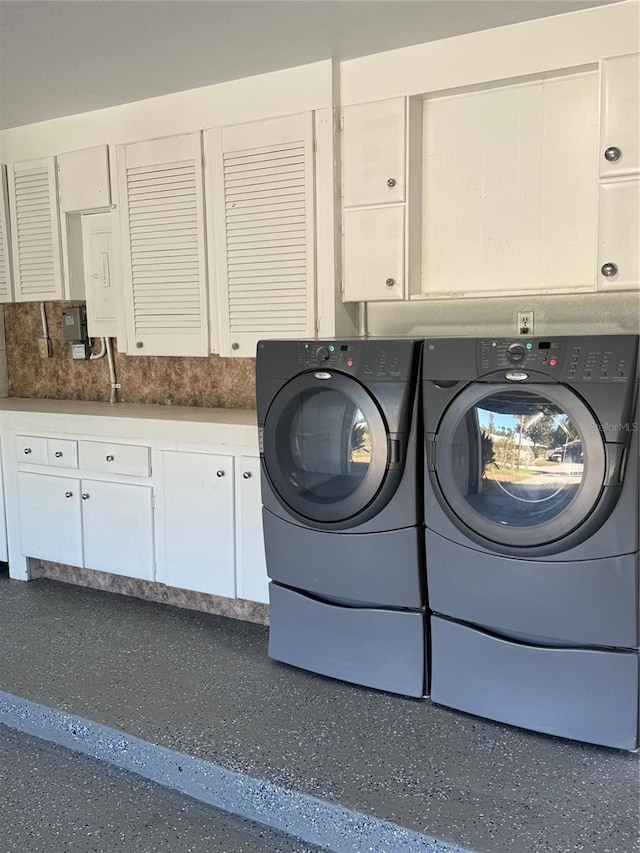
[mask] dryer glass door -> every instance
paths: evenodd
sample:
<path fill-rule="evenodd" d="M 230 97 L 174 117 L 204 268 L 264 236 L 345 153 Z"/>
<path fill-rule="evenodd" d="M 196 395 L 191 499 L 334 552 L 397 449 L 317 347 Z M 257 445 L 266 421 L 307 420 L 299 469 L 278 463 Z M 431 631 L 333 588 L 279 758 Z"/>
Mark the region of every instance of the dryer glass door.
<path fill-rule="evenodd" d="M 440 422 L 436 446 L 436 466 L 438 481 L 445 499 L 458 518 L 474 532 L 494 542 L 517 547 L 534 547 L 553 542 L 567 535 L 584 523 L 598 501 L 604 485 L 606 456 L 603 442 L 590 410 L 574 393 L 564 387 L 542 385 L 514 388 L 510 386 L 477 384 L 468 387 L 454 400 Z"/>
<path fill-rule="evenodd" d="M 268 476 L 281 499 L 295 512 L 309 519 L 321 522 L 334 522 L 348 519 L 362 512 L 373 500 L 384 482 L 389 460 L 387 429 L 381 413 L 370 394 L 353 378 L 341 374 L 311 371 L 298 376 L 286 385 L 275 398 L 265 418 L 264 433 L 264 458 Z"/>

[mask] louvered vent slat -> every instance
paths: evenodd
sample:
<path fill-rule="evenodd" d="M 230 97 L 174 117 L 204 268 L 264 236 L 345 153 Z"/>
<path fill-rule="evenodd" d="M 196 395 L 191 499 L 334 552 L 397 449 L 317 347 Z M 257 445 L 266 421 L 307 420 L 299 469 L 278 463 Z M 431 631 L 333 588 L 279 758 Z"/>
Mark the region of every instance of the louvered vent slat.
<path fill-rule="evenodd" d="M 127 179 L 134 322 L 137 330 L 148 333 L 181 334 L 201 328 L 201 298 L 198 214 L 197 202 L 196 163 L 191 161 L 127 168 Z"/>
<path fill-rule="evenodd" d="M 57 281 L 54 255 L 55 225 L 51 213 L 49 173 L 47 166 L 22 170 L 17 165 L 14 170 L 16 262 L 21 294 L 25 295 L 42 294 L 43 298 L 57 295 Z"/>
<path fill-rule="evenodd" d="M 224 153 L 223 160 L 227 247 L 226 260 L 230 336 L 250 332 L 266 333 L 274 328 L 292 334 L 306 335 L 308 322 L 307 287 L 307 244 L 308 224 L 306 220 L 306 177 L 308 166 L 304 141 L 293 142 Z"/>

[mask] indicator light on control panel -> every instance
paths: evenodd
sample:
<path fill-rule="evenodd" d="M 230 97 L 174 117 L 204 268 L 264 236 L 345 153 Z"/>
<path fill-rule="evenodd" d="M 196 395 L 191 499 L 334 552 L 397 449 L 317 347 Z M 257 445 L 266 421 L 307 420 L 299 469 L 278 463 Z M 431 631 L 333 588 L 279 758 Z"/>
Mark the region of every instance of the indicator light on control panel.
<path fill-rule="evenodd" d="M 553 367 L 557 366 L 557 359 L 552 357 L 552 358 L 549 359 L 549 364 L 552 368 Z"/>
<path fill-rule="evenodd" d="M 528 341 L 525 345 L 526 349 L 529 350 L 533 349 L 533 343 L 529 342 Z"/>
<path fill-rule="evenodd" d="M 348 359 L 346 363 L 346 364 L 348 367 L 352 367 L 354 362 L 353 361 L 352 359 Z"/>
<path fill-rule="evenodd" d="M 329 345 L 328 348 L 329 352 L 334 352 L 335 350 L 335 346 L 333 345 Z"/>

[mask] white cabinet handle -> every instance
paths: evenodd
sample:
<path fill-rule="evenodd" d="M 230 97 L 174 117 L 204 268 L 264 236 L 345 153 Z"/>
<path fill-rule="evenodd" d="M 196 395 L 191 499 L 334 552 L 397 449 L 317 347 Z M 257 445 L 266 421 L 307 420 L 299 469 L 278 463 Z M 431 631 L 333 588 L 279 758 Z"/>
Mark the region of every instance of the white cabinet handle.
<path fill-rule="evenodd" d="M 89 499 L 90 495 L 87 493 L 82 493 L 82 500 L 86 500 Z"/>
<path fill-rule="evenodd" d="M 216 473 L 217 477 L 220 478 L 224 476 L 225 474 L 224 470 L 218 470 Z"/>
<path fill-rule="evenodd" d="M 70 498 L 73 496 L 73 492 L 69 491 L 65 492 L 65 498 Z"/>
<path fill-rule="evenodd" d="M 33 450 L 29 447 L 25 447 L 27 448 L 24 448 L 24 454 L 30 454 L 32 451 Z"/>
<path fill-rule="evenodd" d="M 252 478 L 250 477 L 252 476 L 251 472 L 247 471 L 246 470 L 243 474 L 243 478 L 246 479 Z"/>
<path fill-rule="evenodd" d="M 61 458 L 63 455 L 62 451 L 56 451 L 55 453 L 55 457 L 57 458 Z"/>
<path fill-rule="evenodd" d="M 114 461 L 114 456 L 110 454 L 106 456 L 106 460 L 107 462 L 111 462 Z"/>

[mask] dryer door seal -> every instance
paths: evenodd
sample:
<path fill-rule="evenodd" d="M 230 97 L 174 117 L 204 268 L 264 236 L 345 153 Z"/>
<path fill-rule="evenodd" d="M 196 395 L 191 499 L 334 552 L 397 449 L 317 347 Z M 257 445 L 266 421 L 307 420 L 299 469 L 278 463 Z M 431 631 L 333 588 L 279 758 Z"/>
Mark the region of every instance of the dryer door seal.
<path fill-rule="evenodd" d="M 450 404 L 438 426 L 435 447 L 435 475 L 443 498 L 457 520 L 476 536 L 513 550 L 532 549 L 563 540 L 582 527 L 586 536 L 603 521 L 594 510 L 599 503 L 605 487 L 608 466 L 605 445 L 592 412 L 576 394 L 564 386 L 529 384 L 515 387 L 506 383 L 488 384 L 474 383 L 463 390 Z"/>
<path fill-rule="evenodd" d="M 287 508 L 307 520 L 325 524 L 343 521 L 358 516 L 358 524 L 375 514 L 388 499 L 380 496 L 380 501 L 375 501 L 389 478 L 390 452 L 390 438 L 383 415 L 369 392 L 355 379 L 339 372 L 309 371 L 297 376 L 285 385 L 275 397 L 265 417 L 263 438 L 265 470 L 279 498 Z"/>

